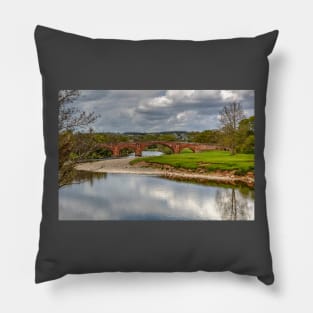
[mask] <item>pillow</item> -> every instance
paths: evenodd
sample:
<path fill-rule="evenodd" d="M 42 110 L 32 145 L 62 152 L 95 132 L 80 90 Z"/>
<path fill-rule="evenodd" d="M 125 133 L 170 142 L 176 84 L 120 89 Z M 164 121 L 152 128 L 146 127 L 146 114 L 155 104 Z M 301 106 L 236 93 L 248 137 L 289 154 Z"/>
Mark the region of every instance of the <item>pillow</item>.
<path fill-rule="evenodd" d="M 269 66 L 267 57 L 272 51 L 279 31 L 273 31 L 256 37 L 206 41 L 150 40 L 138 41 L 103 39 L 92 39 L 63 32 L 37 25 L 35 32 L 35 38 L 43 84 L 43 122 L 46 156 L 39 250 L 36 262 L 35 283 L 56 279 L 68 274 L 115 271 L 163 272 L 226 271 L 255 276 L 265 284 L 272 284 L 274 279 L 272 267 L 266 211 L 264 164 L 265 113 L 266 91 Z"/>

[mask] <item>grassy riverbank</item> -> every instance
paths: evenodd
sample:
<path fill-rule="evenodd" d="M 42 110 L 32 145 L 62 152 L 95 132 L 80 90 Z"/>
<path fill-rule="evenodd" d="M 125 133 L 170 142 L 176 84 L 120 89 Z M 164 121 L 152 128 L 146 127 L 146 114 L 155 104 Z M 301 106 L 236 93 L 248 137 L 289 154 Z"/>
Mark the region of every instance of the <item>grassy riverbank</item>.
<path fill-rule="evenodd" d="M 145 162 L 150 164 L 161 165 L 167 165 L 171 166 L 175 168 L 179 168 L 193 170 L 204 170 L 209 172 L 216 171 L 233 171 L 237 175 L 244 175 L 248 172 L 254 172 L 254 154 L 240 154 L 232 155 L 227 151 L 205 151 L 207 152 L 191 153 L 186 153 L 166 155 L 149 157 L 136 158 L 129 163 L 133 165 L 139 162 Z"/>

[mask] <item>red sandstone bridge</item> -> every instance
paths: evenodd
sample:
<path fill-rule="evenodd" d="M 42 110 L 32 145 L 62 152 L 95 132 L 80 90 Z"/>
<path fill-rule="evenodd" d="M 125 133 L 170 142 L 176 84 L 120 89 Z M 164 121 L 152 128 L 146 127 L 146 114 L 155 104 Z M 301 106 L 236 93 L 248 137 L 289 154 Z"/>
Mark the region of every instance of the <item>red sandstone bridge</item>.
<path fill-rule="evenodd" d="M 220 146 L 199 143 L 183 142 L 176 142 L 154 141 L 150 141 L 148 142 L 129 142 L 111 143 L 107 143 L 99 144 L 97 148 L 103 148 L 112 151 L 112 156 L 117 157 L 121 155 L 121 150 L 125 149 L 129 149 L 134 151 L 136 156 L 142 156 L 142 151 L 151 146 L 156 145 L 162 145 L 167 147 L 171 149 L 175 153 L 180 153 L 184 149 L 188 148 L 194 152 L 198 152 L 212 150 L 225 150 L 225 148 Z"/>

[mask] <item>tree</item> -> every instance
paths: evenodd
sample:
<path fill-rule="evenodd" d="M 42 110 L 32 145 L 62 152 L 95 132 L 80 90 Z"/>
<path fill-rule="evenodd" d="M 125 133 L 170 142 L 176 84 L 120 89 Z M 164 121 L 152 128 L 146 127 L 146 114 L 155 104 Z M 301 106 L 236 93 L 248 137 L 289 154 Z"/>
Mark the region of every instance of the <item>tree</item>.
<path fill-rule="evenodd" d="M 63 90 L 59 92 L 58 99 L 59 110 L 58 125 L 59 136 L 58 141 L 59 164 L 58 181 L 59 187 L 69 184 L 73 181 L 74 173 L 74 168 L 78 160 L 83 158 L 96 146 L 92 135 L 92 128 L 89 129 L 89 134 L 85 134 L 88 136 L 80 136 L 74 133 L 73 131 L 82 130 L 90 126 L 98 117 L 94 112 L 87 113 L 74 106 L 70 105 L 75 102 L 79 96 L 79 90 Z"/>
<path fill-rule="evenodd" d="M 255 118 L 256 117 L 252 116 L 248 118 L 241 120 L 239 124 L 238 135 L 239 144 L 238 145 L 239 151 L 243 153 L 254 153 L 255 140 L 254 129 L 255 122 Z"/>
<path fill-rule="evenodd" d="M 159 134 L 159 135 L 157 140 L 162 141 L 173 141 L 177 140 L 176 136 L 174 135 L 176 134 L 166 133 L 163 133 Z"/>
<path fill-rule="evenodd" d="M 59 133 L 65 131 L 70 131 L 81 130 L 88 127 L 92 123 L 99 117 L 94 112 L 88 113 L 84 111 L 79 110 L 76 106 L 69 106 L 80 96 L 79 90 L 60 90 L 58 97 L 59 108 L 58 123 L 58 127 Z"/>
<path fill-rule="evenodd" d="M 216 205 L 222 219 L 223 220 L 247 220 L 251 219 L 251 213 L 249 209 L 248 201 L 244 197 L 240 197 L 237 190 L 233 187 L 231 190 L 227 189 L 223 190 L 222 189 L 217 191 L 215 197 Z"/>
<path fill-rule="evenodd" d="M 219 143 L 220 137 L 219 131 L 217 130 L 205 130 L 201 132 L 192 132 L 189 137 L 190 137 L 190 141 L 195 142 L 202 143 L 215 144 Z"/>
<path fill-rule="evenodd" d="M 244 113 L 239 102 L 233 102 L 228 105 L 224 106 L 223 110 L 220 112 L 220 116 L 219 118 L 222 125 L 222 131 L 224 144 L 229 147 L 232 154 L 236 153 L 237 144 L 238 142 L 237 138 L 239 125 L 240 121 L 245 118 Z"/>

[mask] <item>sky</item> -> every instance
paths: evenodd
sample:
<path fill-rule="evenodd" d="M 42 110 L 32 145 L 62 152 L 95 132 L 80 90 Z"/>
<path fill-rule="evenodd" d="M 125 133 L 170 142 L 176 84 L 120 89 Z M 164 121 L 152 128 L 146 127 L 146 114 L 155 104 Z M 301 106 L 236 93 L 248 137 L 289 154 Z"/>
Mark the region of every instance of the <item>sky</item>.
<path fill-rule="evenodd" d="M 174 131 L 201 131 L 209 129 L 215 129 L 220 127 L 218 116 L 224 106 L 234 101 L 239 101 L 247 117 L 254 115 L 254 90 L 80 90 L 80 96 L 73 104 L 82 110 L 88 113 L 93 112 L 100 116 L 92 126 L 95 132 L 151 132 Z"/>

